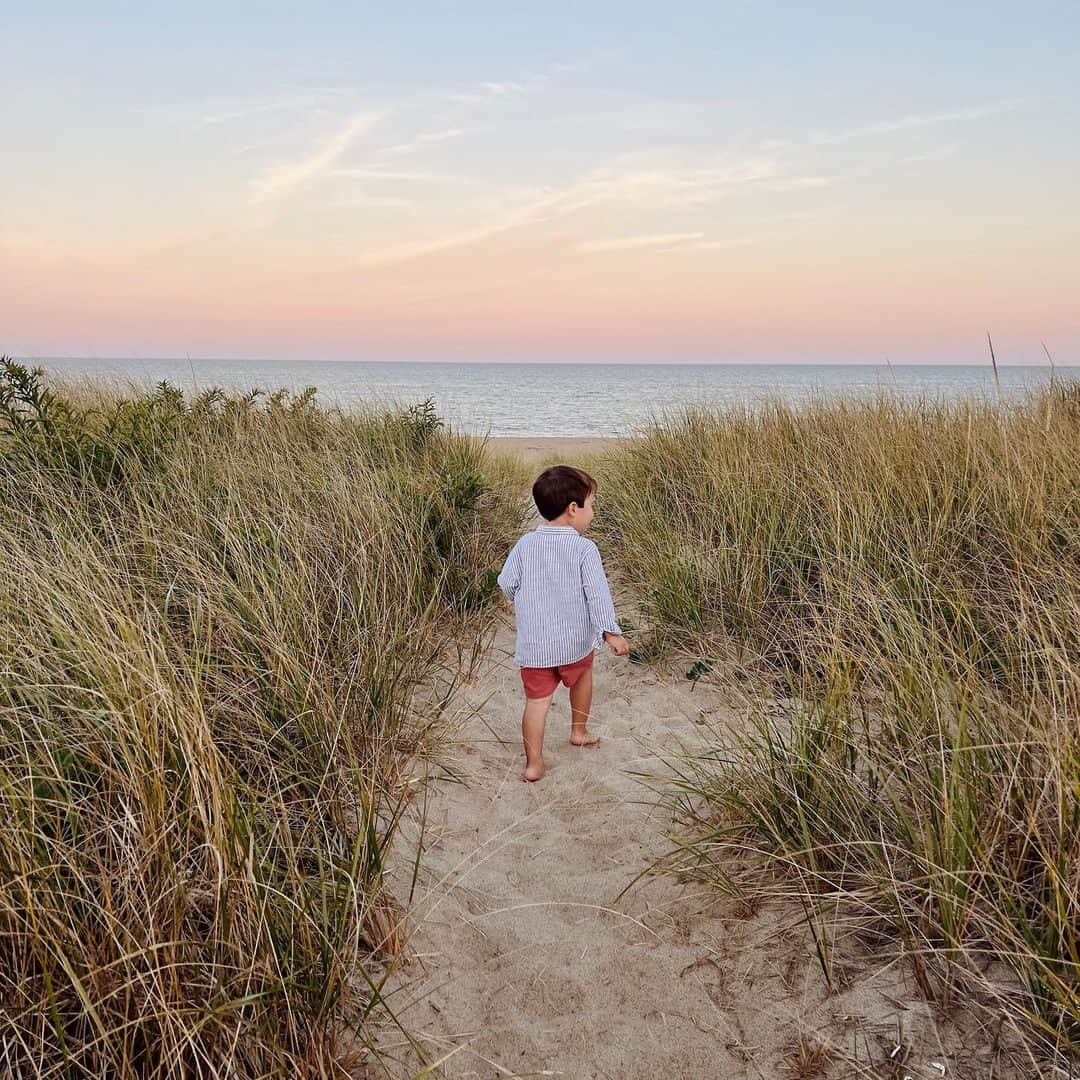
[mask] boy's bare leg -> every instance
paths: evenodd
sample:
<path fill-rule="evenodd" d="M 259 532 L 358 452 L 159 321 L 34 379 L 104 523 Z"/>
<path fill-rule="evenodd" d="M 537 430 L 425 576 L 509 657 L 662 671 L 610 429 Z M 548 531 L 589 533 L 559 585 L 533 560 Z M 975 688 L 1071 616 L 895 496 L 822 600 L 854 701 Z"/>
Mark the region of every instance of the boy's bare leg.
<path fill-rule="evenodd" d="M 522 732 L 526 761 L 526 766 L 522 776 L 524 780 L 532 782 L 541 779 L 544 774 L 543 747 L 546 719 L 553 695 L 544 698 L 527 699 L 522 720 Z"/>
<path fill-rule="evenodd" d="M 590 666 L 575 682 L 569 691 L 570 697 L 572 727 L 570 739 L 571 744 L 577 746 L 596 746 L 600 741 L 599 736 L 593 734 L 586 729 L 590 713 L 593 690 L 593 672 Z"/>

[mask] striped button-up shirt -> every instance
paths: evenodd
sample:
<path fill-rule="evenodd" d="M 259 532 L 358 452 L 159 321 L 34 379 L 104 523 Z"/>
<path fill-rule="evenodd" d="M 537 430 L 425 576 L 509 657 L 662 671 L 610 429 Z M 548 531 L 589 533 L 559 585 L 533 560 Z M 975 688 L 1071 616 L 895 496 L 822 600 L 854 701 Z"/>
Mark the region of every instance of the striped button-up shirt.
<path fill-rule="evenodd" d="M 517 627 L 515 660 L 521 667 L 551 667 L 575 662 L 602 644 L 604 631 L 621 635 L 597 545 L 570 526 L 542 525 L 521 537 L 512 549 L 497 579 L 503 594 L 514 603 Z"/>

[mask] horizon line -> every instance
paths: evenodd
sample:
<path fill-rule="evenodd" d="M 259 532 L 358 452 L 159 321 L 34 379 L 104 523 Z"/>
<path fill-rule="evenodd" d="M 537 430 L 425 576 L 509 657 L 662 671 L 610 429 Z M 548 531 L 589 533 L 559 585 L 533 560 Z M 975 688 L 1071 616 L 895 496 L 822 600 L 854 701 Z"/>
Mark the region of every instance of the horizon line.
<path fill-rule="evenodd" d="M 83 355 L 77 354 L 42 356 L 12 353 L 3 355 L 15 361 L 42 364 L 58 361 L 153 363 L 162 362 L 240 364 L 264 363 L 277 364 L 391 364 L 542 366 L 657 366 L 670 367 L 689 366 L 800 367 L 805 366 L 902 368 L 907 367 L 960 367 L 993 369 L 990 361 L 908 360 L 899 361 L 881 360 L 822 361 L 818 360 L 565 360 L 448 359 L 368 358 L 314 358 L 234 357 L 157 355 L 153 356 Z M 1047 368 L 1080 367 L 1080 361 L 1040 361 L 997 361 L 997 367 Z"/>

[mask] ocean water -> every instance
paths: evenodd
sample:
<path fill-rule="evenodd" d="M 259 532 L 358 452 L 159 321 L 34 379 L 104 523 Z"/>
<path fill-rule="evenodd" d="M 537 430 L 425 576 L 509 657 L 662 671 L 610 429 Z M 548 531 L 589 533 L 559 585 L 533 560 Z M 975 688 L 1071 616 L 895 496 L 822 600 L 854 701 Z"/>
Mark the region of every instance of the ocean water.
<path fill-rule="evenodd" d="M 640 364 L 348 362 L 309 361 L 302 362 L 162 359 L 65 359 L 34 361 L 64 377 L 90 375 L 150 385 L 164 379 L 189 391 L 217 386 L 238 390 L 317 387 L 317 401 L 347 408 L 362 403 L 414 404 L 432 397 L 441 416 L 455 429 L 475 434 L 587 436 L 628 434 L 662 413 L 688 404 L 743 405 L 774 398 L 797 404 L 813 399 L 892 392 L 906 397 L 955 398 L 982 396 L 1015 400 L 1049 382 L 1050 367 L 1016 366 L 999 368 L 1000 387 L 995 385 L 991 365 Z"/>

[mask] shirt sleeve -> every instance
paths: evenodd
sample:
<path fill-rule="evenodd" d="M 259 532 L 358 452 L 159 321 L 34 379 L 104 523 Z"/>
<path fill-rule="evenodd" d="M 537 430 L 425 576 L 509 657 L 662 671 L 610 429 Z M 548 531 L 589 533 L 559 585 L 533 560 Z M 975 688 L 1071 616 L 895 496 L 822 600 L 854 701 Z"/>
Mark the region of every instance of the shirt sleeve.
<path fill-rule="evenodd" d="M 621 630 L 616 620 L 612 599 L 599 552 L 595 544 L 590 541 L 586 547 L 582 563 L 582 582 L 594 628 L 599 632 L 606 632 L 621 635 Z"/>
<path fill-rule="evenodd" d="M 513 601 L 514 595 L 520 585 L 521 575 L 521 565 L 520 556 L 517 544 L 515 544 L 508 556 L 501 571 L 498 576 L 497 581 L 500 588 L 507 600 Z"/>

